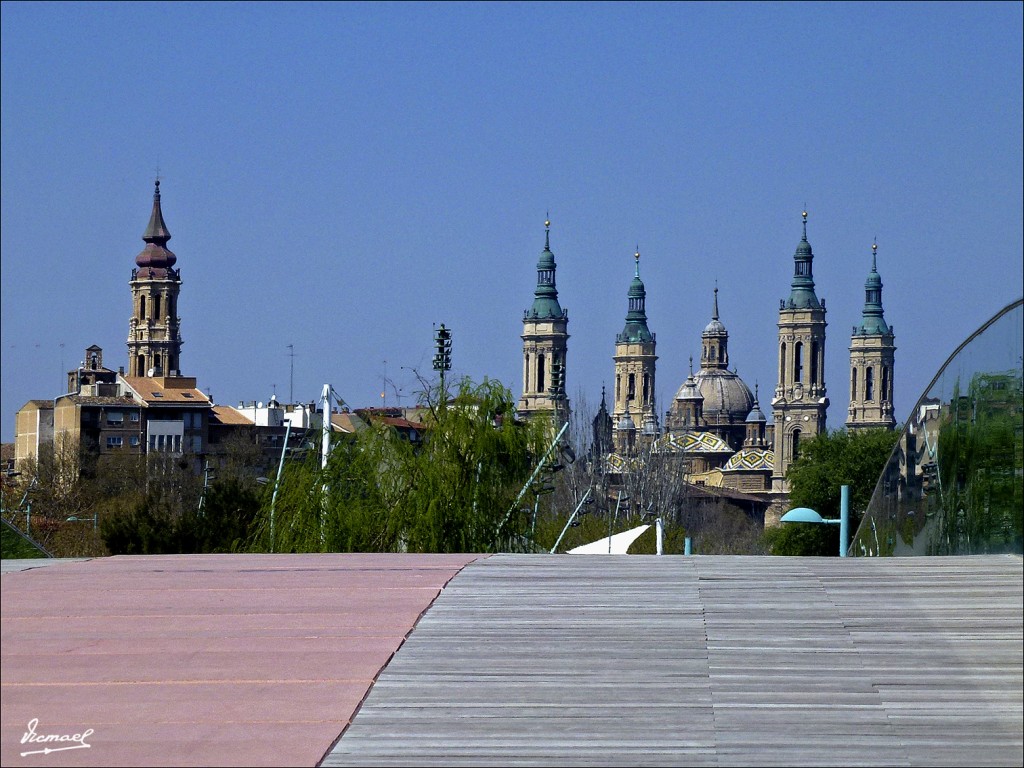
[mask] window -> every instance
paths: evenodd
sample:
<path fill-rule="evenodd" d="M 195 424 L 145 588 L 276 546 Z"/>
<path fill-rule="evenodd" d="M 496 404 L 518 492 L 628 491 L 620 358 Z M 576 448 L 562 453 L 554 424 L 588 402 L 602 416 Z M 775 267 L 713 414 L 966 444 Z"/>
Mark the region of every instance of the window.
<path fill-rule="evenodd" d="M 163 397 L 163 393 L 161 392 L 153 392 L 151 397 L 157 398 L 161 398 Z"/>
<path fill-rule="evenodd" d="M 627 393 L 627 399 L 631 400 L 635 399 L 636 392 L 635 379 L 635 374 L 631 372 L 628 376 Z"/>
<path fill-rule="evenodd" d="M 140 420 L 140 413 L 138 412 L 134 412 L 130 413 L 130 421 L 133 422 L 139 422 Z"/>
<path fill-rule="evenodd" d="M 870 401 L 874 400 L 874 385 L 873 368 L 869 366 L 866 370 L 865 387 L 865 400 Z"/>
<path fill-rule="evenodd" d="M 133 447 L 137 447 L 140 443 L 140 438 L 137 436 L 131 436 L 129 439 L 129 444 Z"/>
<path fill-rule="evenodd" d="M 536 388 L 538 392 L 543 392 L 545 385 L 545 362 L 544 355 L 540 354 L 537 359 L 537 386 Z"/>
<path fill-rule="evenodd" d="M 193 397 L 192 393 L 188 392 L 183 392 L 181 397 L 188 399 L 192 399 Z"/>
<path fill-rule="evenodd" d="M 794 383 L 802 383 L 802 370 L 803 366 L 802 353 L 802 342 L 797 342 L 794 349 L 793 370 L 793 377 Z"/>
<path fill-rule="evenodd" d="M 813 386 L 818 383 L 818 345 L 817 341 L 812 341 L 811 345 L 810 368 L 810 382 Z"/>
<path fill-rule="evenodd" d="M 154 297 L 154 318 L 158 320 L 160 319 L 161 309 L 161 298 L 159 294 Z"/>
<path fill-rule="evenodd" d="M 139 320 L 146 320 L 146 298 L 145 294 L 140 296 L 139 313 Z"/>
<path fill-rule="evenodd" d="M 800 430 L 794 430 L 792 434 L 792 458 L 794 462 L 799 456 L 799 452 L 800 436 L 801 434 Z"/>
<path fill-rule="evenodd" d="M 891 400 L 889 376 L 889 368 L 886 366 L 882 366 L 880 400 L 884 401 Z"/>
<path fill-rule="evenodd" d="M 857 397 L 857 372 L 855 368 L 851 372 L 851 401 L 856 401 Z"/>
<path fill-rule="evenodd" d="M 119 425 L 123 424 L 124 418 L 123 413 L 119 411 L 111 411 L 107 413 L 107 423 L 111 425 Z"/>
<path fill-rule="evenodd" d="M 122 446 L 123 440 L 121 436 L 108 436 L 106 439 L 107 448 L 117 448 Z"/>

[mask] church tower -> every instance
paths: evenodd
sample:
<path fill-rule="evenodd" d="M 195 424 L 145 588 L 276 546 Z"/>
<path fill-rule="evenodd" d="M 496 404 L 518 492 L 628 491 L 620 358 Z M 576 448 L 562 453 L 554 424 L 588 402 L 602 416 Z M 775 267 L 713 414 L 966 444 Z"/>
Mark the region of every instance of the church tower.
<path fill-rule="evenodd" d="M 523 393 L 518 405 L 518 413 L 526 418 L 542 413 L 557 415 L 560 419 L 568 415 L 568 406 L 565 396 L 565 367 L 568 335 L 567 331 L 568 313 L 559 306 L 556 284 L 556 263 L 550 247 L 550 221 L 545 221 L 545 245 L 537 265 L 537 284 L 532 307 L 524 312 L 522 337 L 524 345 L 523 376 Z"/>
<path fill-rule="evenodd" d="M 624 452 L 630 445 L 630 434 L 636 435 L 630 430 L 642 426 L 643 434 L 652 440 L 657 434 L 657 419 L 655 411 L 655 385 L 656 339 L 648 328 L 645 307 L 646 290 L 639 276 L 640 252 L 635 252 L 635 274 L 628 291 L 628 309 L 624 330 L 616 336 L 614 361 L 615 367 L 613 422 L 616 426 L 613 440 L 617 451 Z"/>
<path fill-rule="evenodd" d="M 872 267 L 865 285 L 865 300 L 861 325 L 853 327 L 850 350 L 850 397 L 849 414 L 845 425 L 849 431 L 873 428 L 893 429 L 896 423 L 893 414 L 894 330 L 885 323 L 882 302 L 882 282 L 876 267 L 877 246 L 876 242 L 872 247 Z"/>
<path fill-rule="evenodd" d="M 178 296 L 181 284 L 180 271 L 173 268 L 177 257 L 165 246 L 171 235 L 163 219 L 161 207 L 160 182 L 156 180 L 152 211 L 148 226 L 142 238 L 147 245 L 135 259 L 137 268 L 132 270 L 131 286 L 133 307 L 127 343 L 129 356 L 129 377 L 179 376 L 181 340 L 177 310 Z"/>
<path fill-rule="evenodd" d="M 794 254 L 794 274 L 789 298 L 780 301 L 779 322 L 779 354 L 778 381 L 772 403 L 774 422 L 774 466 L 771 489 L 778 492 L 787 492 L 786 472 L 799 453 L 800 440 L 816 436 L 826 430 L 826 413 L 828 405 L 824 375 L 826 312 L 824 300 L 819 301 L 815 294 L 813 276 L 813 252 L 807 238 L 807 212 L 803 211 L 803 236 Z"/>

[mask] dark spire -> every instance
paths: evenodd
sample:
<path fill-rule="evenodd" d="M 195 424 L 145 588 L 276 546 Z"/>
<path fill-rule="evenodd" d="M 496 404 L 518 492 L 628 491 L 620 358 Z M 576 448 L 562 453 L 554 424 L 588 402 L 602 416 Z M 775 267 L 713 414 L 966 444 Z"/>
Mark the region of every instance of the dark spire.
<path fill-rule="evenodd" d="M 706 326 L 702 333 L 702 356 L 701 369 L 720 368 L 728 368 L 728 332 L 719 319 L 717 280 L 714 291 L 712 320 Z"/>
<path fill-rule="evenodd" d="M 143 236 L 143 240 L 148 243 L 156 243 L 163 246 L 172 237 L 163 219 L 161 205 L 160 181 L 156 179 L 153 201 L 153 206 L 150 220 Z"/>
<path fill-rule="evenodd" d="M 645 309 L 645 302 L 646 294 L 645 287 L 639 276 L 639 267 L 640 253 L 638 247 L 634 255 L 635 261 L 635 274 L 628 291 L 628 310 L 624 330 L 616 337 L 616 343 L 633 342 L 650 342 L 655 340 L 648 327 Z"/>
<path fill-rule="evenodd" d="M 151 270 L 147 274 L 151 276 L 155 274 L 155 270 L 165 270 L 173 267 L 176 261 L 176 255 L 166 248 L 166 243 L 172 237 L 163 218 L 161 204 L 160 181 L 156 179 L 151 217 L 142 238 L 146 244 L 145 248 L 136 258 L 136 263 L 138 267 Z"/>
<path fill-rule="evenodd" d="M 815 294 L 813 276 L 813 253 L 807 238 L 807 213 L 805 209 L 802 214 L 803 220 L 803 237 L 797 247 L 794 257 L 794 275 L 791 287 L 791 294 L 788 300 L 783 302 L 784 308 L 797 309 L 818 308 L 822 307 Z"/>
<path fill-rule="evenodd" d="M 877 241 L 872 246 L 872 267 L 865 284 L 865 302 L 862 314 L 862 322 L 859 326 L 854 328 L 854 333 L 861 335 L 886 335 L 891 332 L 885 321 L 882 303 L 882 282 L 877 270 L 876 260 L 877 252 Z"/>
<path fill-rule="evenodd" d="M 548 318 L 561 319 L 565 318 L 566 314 L 559 305 L 556 284 L 556 265 L 554 256 L 550 249 L 550 219 L 545 219 L 545 246 L 537 263 L 537 284 L 535 292 L 535 298 L 531 308 L 524 313 L 524 319 L 535 319 Z"/>

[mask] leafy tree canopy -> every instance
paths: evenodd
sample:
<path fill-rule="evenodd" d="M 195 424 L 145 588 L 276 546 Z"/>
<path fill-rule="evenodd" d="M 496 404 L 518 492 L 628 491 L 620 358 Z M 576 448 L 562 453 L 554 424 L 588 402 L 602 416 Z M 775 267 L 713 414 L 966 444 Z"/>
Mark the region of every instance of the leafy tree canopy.
<path fill-rule="evenodd" d="M 786 474 L 790 485 L 790 507 L 809 507 L 826 518 L 838 518 L 840 514 L 840 500 L 841 486 L 848 485 L 850 490 L 850 533 L 851 537 L 869 503 L 879 476 L 899 437 L 900 430 L 875 429 L 850 432 L 840 430 L 820 435 L 801 443 L 799 456 Z M 830 525 L 785 524 L 766 531 L 766 540 L 772 554 L 793 555 L 834 556 L 838 554 L 838 526 Z"/>

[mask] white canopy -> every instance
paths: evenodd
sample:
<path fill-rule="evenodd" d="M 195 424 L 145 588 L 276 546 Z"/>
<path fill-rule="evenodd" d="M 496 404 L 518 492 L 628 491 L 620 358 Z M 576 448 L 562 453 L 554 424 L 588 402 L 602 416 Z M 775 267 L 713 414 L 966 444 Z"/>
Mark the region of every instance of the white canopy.
<path fill-rule="evenodd" d="M 571 554 L 626 554 L 629 547 L 651 525 L 643 525 L 609 537 L 606 537 L 591 543 L 580 546 L 567 551 Z M 609 551 L 609 538 L 611 546 Z"/>

